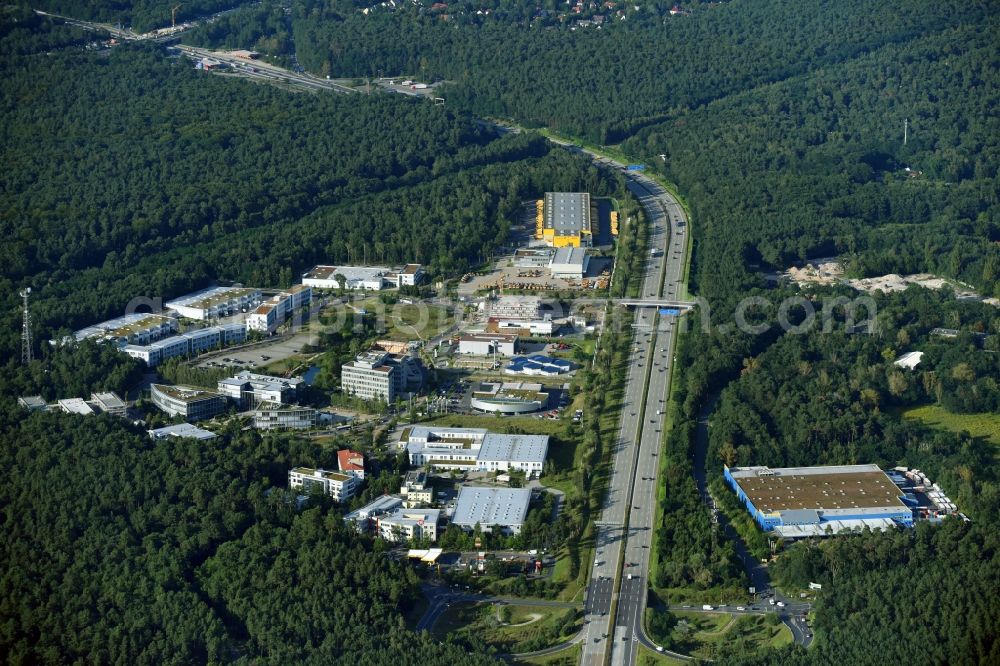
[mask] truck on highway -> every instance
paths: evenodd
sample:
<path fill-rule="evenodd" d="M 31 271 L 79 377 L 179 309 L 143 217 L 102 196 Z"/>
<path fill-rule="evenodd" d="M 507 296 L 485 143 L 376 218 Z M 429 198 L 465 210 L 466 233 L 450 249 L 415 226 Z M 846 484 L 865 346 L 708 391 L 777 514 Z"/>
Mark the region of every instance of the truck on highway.
<path fill-rule="evenodd" d="M 654 257 L 659 256 L 662 254 L 662 250 L 658 248 L 651 248 L 650 253 L 650 255 Z"/>
<path fill-rule="evenodd" d="M 702 606 L 702 610 L 706 611 L 710 611 L 714 610 L 714 607 L 706 604 Z"/>

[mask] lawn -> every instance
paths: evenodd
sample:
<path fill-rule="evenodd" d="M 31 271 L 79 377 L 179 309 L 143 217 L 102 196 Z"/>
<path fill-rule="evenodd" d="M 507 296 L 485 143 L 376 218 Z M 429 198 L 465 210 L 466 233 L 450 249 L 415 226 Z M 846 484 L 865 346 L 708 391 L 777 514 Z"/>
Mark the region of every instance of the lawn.
<path fill-rule="evenodd" d="M 972 437 L 983 438 L 1000 448 L 1000 414 L 994 413 L 982 413 L 962 414 L 949 412 L 939 405 L 925 405 L 906 409 L 901 411 L 901 415 L 907 419 L 917 420 L 929 427 L 956 432 L 967 431 Z"/>
<path fill-rule="evenodd" d="M 496 605 L 492 603 L 481 602 L 455 604 L 444 613 L 434 627 L 434 634 L 439 637 L 465 633 L 477 636 L 504 653 L 513 653 L 533 651 L 555 645 L 575 635 L 580 629 L 580 618 L 575 618 L 560 632 L 560 627 L 567 613 L 577 614 L 575 610 L 527 604 L 514 604 Z M 509 612 L 509 618 L 502 619 L 502 614 Z"/>

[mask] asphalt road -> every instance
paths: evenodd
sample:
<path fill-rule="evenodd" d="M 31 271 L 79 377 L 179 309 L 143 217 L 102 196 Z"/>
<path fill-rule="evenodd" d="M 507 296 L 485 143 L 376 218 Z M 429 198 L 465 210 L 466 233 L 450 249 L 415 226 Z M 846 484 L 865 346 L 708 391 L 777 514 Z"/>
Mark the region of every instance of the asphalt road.
<path fill-rule="evenodd" d="M 629 359 L 620 427 L 613 453 L 613 468 L 597 534 L 597 549 L 587 596 L 587 618 L 581 663 L 595 666 L 602 664 L 609 649 L 613 664 L 632 664 L 636 662 L 639 643 L 646 643 L 643 627 L 654 511 L 659 448 L 663 433 L 668 383 L 673 359 L 671 351 L 676 323 L 671 316 L 657 316 L 654 308 L 644 307 L 636 310 L 633 321 L 635 338 Z M 663 250 L 659 255 L 648 257 L 639 293 L 642 299 L 679 300 L 687 226 L 679 226 L 675 223 L 685 219 L 683 210 L 673 197 L 652 180 L 636 172 L 626 172 L 628 185 L 645 209 L 649 228 L 649 247 Z M 620 570 L 622 577 L 615 618 L 609 618 L 614 596 L 613 581 Z M 602 158 L 596 161 L 610 169 L 624 166 Z M 643 390 L 648 375 L 649 389 L 643 405 Z"/>

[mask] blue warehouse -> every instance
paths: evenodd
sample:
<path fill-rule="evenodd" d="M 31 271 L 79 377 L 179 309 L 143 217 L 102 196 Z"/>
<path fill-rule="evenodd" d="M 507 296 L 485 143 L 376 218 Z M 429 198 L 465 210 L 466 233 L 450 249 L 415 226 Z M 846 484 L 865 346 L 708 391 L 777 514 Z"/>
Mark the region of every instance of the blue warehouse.
<path fill-rule="evenodd" d="M 752 467 L 736 468 L 724 467 L 724 477 L 762 529 L 786 538 L 797 538 L 828 535 L 867 527 L 882 530 L 902 525 L 913 526 L 913 510 L 903 501 L 904 493 L 876 464 L 787 468 Z"/>

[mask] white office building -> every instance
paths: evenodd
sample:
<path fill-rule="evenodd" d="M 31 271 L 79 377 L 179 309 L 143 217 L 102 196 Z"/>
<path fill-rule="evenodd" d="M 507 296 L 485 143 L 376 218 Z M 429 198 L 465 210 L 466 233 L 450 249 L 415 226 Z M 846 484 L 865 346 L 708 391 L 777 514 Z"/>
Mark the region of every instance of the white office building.
<path fill-rule="evenodd" d="M 217 382 L 217 391 L 239 404 L 240 409 L 253 409 L 258 403 L 265 402 L 290 403 L 296 400 L 298 387 L 304 382 L 303 378 L 283 378 L 253 373 L 245 370 L 230 378 L 222 379 Z"/>
<path fill-rule="evenodd" d="M 345 521 L 351 523 L 361 532 L 368 532 L 373 530 L 377 527 L 376 523 L 378 518 L 384 515 L 392 513 L 403 505 L 403 499 L 390 495 L 383 495 L 367 505 L 344 516 Z"/>
<path fill-rule="evenodd" d="M 126 414 L 126 403 L 114 392 L 104 392 L 100 393 L 92 393 L 91 398 L 91 404 L 104 412 L 112 415 L 124 417 Z"/>
<path fill-rule="evenodd" d="M 297 285 L 286 291 L 276 295 L 256 307 L 247 317 L 247 329 L 270 334 L 283 324 L 295 310 L 310 305 L 312 297 L 312 287 L 305 285 Z"/>
<path fill-rule="evenodd" d="M 397 508 L 392 513 L 378 517 L 377 522 L 379 536 L 388 541 L 393 542 L 411 541 L 417 539 L 428 539 L 433 542 L 437 537 L 437 529 L 441 511 L 437 509 L 415 509 Z"/>
<path fill-rule="evenodd" d="M 344 503 L 356 494 L 361 482 L 355 477 L 337 472 L 301 467 L 297 467 L 289 471 L 289 487 L 301 489 L 307 491 L 314 486 L 319 486 L 325 494 L 329 495 L 337 502 Z"/>
<path fill-rule="evenodd" d="M 145 313 L 134 313 L 119 317 L 79 330 L 74 333 L 75 340 L 80 341 L 91 338 L 101 342 L 109 342 L 120 345 L 129 344 L 144 345 L 171 335 L 179 329 L 176 319 L 159 314 Z"/>
<path fill-rule="evenodd" d="M 196 354 L 212 349 L 240 343 L 246 340 L 246 328 L 244 324 L 230 323 L 196 330 L 158 340 L 147 345 L 128 344 L 120 348 L 121 351 L 146 363 L 148 367 L 153 367 L 171 358 Z"/>
<path fill-rule="evenodd" d="M 94 415 L 93 409 L 81 398 L 70 398 L 68 399 L 61 399 L 56 402 L 59 409 L 68 414 L 87 415 Z"/>
<path fill-rule="evenodd" d="M 230 316 L 242 312 L 246 312 L 261 302 L 261 294 L 258 289 L 235 287 L 212 287 L 168 301 L 166 307 L 177 312 L 180 316 L 197 320 L 206 320 Z"/>
<path fill-rule="evenodd" d="M 204 441 L 214 439 L 218 436 L 210 431 L 200 428 L 189 423 L 181 423 L 147 431 L 151 439 L 156 440 L 170 438 L 191 438 Z"/>
<path fill-rule="evenodd" d="M 531 495 L 530 489 L 498 488 L 486 488 L 461 486 L 451 522 L 466 530 L 472 530 L 478 525 L 485 532 L 497 530 L 507 534 L 516 534 L 520 532 L 528 511 Z"/>
<path fill-rule="evenodd" d="M 518 296 L 502 296 L 496 300 L 487 303 L 488 314 L 499 319 L 514 320 L 535 320 L 541 318 L 541 298 L 536 296 Z"/>
<path fill-rule="evenodd" d="M 404 429 L 399 442 L 400 448 L 406 450 L 411 465 L 415 467 L 426 466 L 436 469 L 447 469 L 495 472 L 515 470 L 523 471 L 528 478 L 541 476 L 547 454 L 549 437 L 545 435 L 530 435 L 490 433 L 487 429 L 469 428 L 441 428 L 426 426 L 412 426 Z"/>
<path fill-rule="evenodd" d="M 408 264 L 397 271 L 388 267 L 372 266 L 347 266 L 317 265 L 302 275 L 303 285 L 324 289 L 368 290 L 375 291 L 407 285 L 411 286 L 419 283 L 424 274 L 421 264 Z"/>

